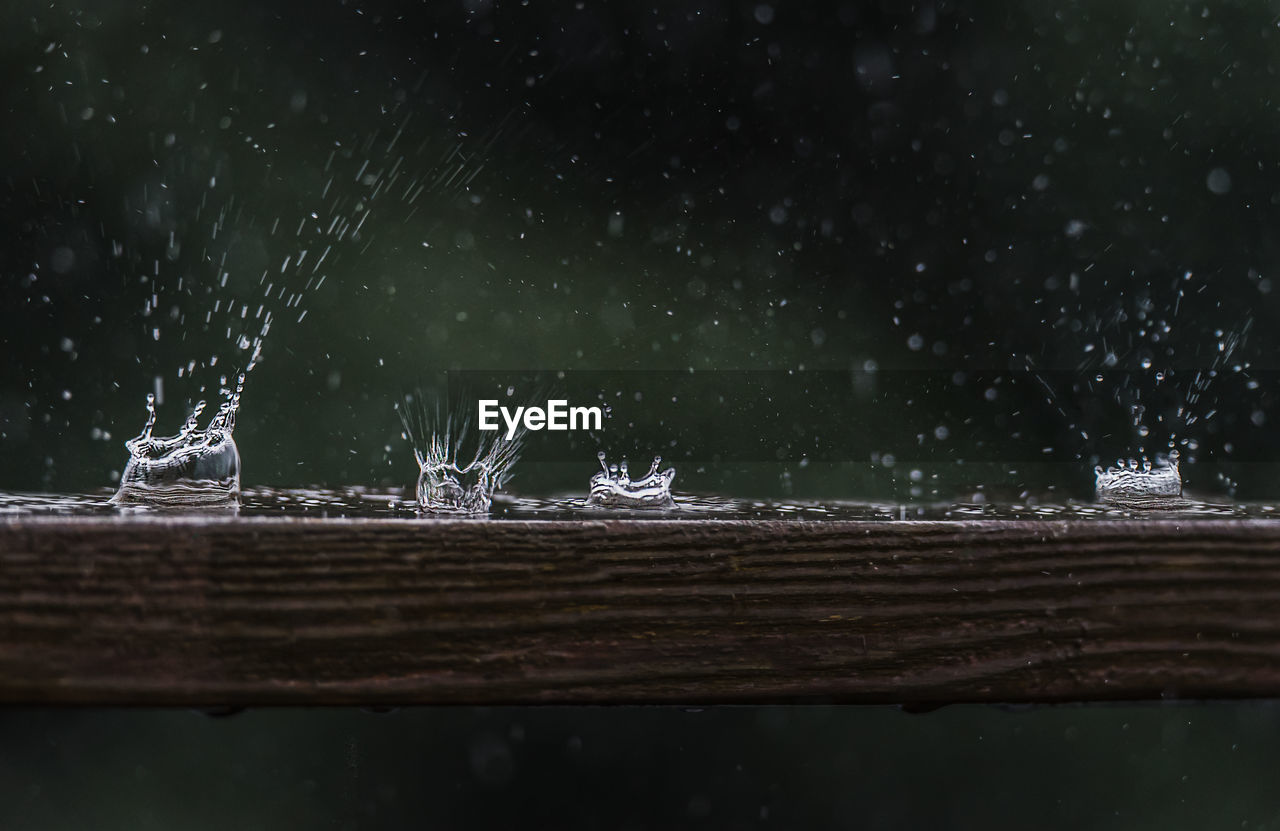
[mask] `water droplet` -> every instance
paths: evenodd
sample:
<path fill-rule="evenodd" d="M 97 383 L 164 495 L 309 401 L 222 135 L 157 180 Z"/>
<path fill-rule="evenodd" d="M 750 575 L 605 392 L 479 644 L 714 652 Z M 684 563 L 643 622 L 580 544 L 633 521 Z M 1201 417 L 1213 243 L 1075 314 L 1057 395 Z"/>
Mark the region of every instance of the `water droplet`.
<path fill-rule="evenodd" d="M 1232 188 L 1232 180 L 1230 175 L 1225 168 L 1218 167 L 1211 170 L 1206 177 L 1206 183 L 1209 190 L 1216 195 L 1224 195 L 1230 192 Z"/>

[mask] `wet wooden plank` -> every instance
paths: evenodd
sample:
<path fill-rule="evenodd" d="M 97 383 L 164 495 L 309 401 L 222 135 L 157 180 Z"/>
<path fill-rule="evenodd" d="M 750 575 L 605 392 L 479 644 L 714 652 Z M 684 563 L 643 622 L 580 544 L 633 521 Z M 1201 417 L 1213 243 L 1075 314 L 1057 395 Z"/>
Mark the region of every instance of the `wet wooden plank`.
<path fill-rule="evenodd" d="M 574 522 L 136 518 L 0 520 L 0 703 L 208 705 L 621 702 L 888 702 L 921 705 L 966 701 L 1064 701 L 1280 695 L 1280 523 L 1262 520 L 855 522 L 700 521 L 606 521 Z"/>

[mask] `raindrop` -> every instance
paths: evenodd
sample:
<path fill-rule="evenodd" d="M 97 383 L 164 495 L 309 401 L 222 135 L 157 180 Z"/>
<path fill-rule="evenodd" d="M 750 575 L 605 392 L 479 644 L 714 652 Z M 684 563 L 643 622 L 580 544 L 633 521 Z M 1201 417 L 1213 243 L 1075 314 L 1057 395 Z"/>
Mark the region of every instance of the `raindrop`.
<path fill-rule="evenodd" d="M 1211 170 L 1207 175 L 1206 182 L 1208 188 L 1214 195 L 1224 195 L 1231 191 L 1232 187 L 1232 180 L 1230 175 L 1223 167 L 1218 167 Z"/>

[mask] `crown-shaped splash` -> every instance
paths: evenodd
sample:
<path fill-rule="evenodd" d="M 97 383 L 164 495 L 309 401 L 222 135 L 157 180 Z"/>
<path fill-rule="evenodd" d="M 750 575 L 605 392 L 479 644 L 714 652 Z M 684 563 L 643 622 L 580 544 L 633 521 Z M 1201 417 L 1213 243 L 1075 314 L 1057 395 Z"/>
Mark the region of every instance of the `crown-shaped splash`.
<path fill-rule="evenodd" d="M 1177 499 L 1182 496 L 1182 481 L 1180 473 L 1178 452 L 1172 451 L 1167 458 L 1158 458 L 1153 462 L 1150 458 L 1118 460 L 1115 466 L 1104 469 L 1099 466 L 1095 468 L 1096 495 L 1099 502 L 1132 503 Z"/>
<path fill-rule="evenodd" d="M 602 507 L 641 508 L 671 508 L 676 506 L 670 489 L 676 472 L 673 467 L 660 472 L 661 456 L 655 456 L 647 475 L 635 480 L 630 479 L 627 460 L 623 460 L 620 465 L 607 465 L 605 452 L 600 451 L 598 457 L 602 470 L 594 475 L 590 481 L 589 504 Z"/>
<path fill-rule="evenodd" d="M 154 437 L 153 432 L 157 416 L 154 394 L 147 395 L 148 416 L 141 434 L 125 443 L 130 456 L 113 502 L 167 506 L 188 506 L 237 502 L 240 489 L 240 456 L 232 436 L 245 380 L 242 372 L 234 390 L 224 390 L 225 399 L 205 429 L 198 429 L 199 419 L 206 406 L 205 400 L 198 402 L 178 433 L 170 437 Z"/>
<path fill-rule="evenodd" d="M 398 407 L 407 439 L 412 443 L 419 472 L 416 488 L 416 503 L 420 511 L 442 514 L 479 514 L 489 512 L 494 494 L 510 478 L 523 446 L 524 436 L 521 432 L 509 441 L 499 433 L 484 433 L 478 440 L 471 462 L 458 464 L 462 446 L 470 431 L 470 422 L 466 418 L 455 420 L 451 415 L 445 419 L 443 433 L 434 428 L 425 411 Z M 429 435 L 424 444 L 420 441 Z"/>

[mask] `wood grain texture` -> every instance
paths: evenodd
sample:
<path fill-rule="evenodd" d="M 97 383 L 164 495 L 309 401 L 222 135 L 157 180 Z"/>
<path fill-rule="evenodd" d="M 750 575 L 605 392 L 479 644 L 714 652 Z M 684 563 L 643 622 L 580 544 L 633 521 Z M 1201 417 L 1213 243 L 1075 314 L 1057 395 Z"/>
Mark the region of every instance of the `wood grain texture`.
<path fill-rule="evenodd" d="M 1280 695 L 1280 522 L 1249 520 L 857 522 L 659 521 L 535 522 L 122 517 L 0 520 L 0 702 L 182 705 L 849 701 L 928 704 L 967 701 L 1047 701 Z"/>

